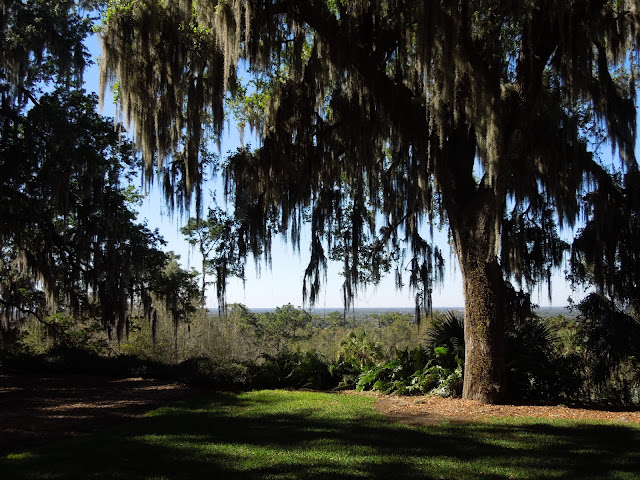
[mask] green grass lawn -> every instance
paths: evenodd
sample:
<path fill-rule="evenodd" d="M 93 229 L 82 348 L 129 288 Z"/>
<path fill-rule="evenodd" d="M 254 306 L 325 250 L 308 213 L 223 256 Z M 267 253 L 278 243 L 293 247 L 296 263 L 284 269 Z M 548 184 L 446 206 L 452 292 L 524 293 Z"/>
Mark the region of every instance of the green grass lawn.
<path fill-rule="evenodd" d="M 389 423 L 373 409 L 374 399 L 369 397 L 302 392 L 262 391 L 240 394 L 215 394 L 153 411 L 144 418 L 92 435 L 57 442 L 35 450 L 0 458 L 0 479 L 239 479 L 254 478 L 287 479 L 384 478 L 459 479 L 553 479 L 640 478 L 640 429 L 623 425 L 530 420 L 501 420 L 471 425 L 446 425 L 414 427 Z"/>

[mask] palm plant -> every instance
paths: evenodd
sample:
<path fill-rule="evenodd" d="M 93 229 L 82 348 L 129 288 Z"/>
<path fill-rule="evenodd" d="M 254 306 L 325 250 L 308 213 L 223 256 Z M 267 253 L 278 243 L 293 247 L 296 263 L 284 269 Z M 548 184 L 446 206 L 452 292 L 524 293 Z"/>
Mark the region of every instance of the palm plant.
<path fill-rule="evenodd" d="M 591 387 L 602 389 L 607 386 L 614 387 L 614 374 L 640 352 L 640 322 L 629 314 L 617 308 L 614 303 L 600 295 L 594 293 L 586 297 L 578 306 L 580 313 L 578 318 L 580 335 L 584 346 L 584 359 L 587 366 L 587 380 Z M 634 379 L 625 379 L 633 381 L 637 379 L 637 373 Z"/>
<path fill-rule="evenodd" d="M 340 361 L 353 363 L 362 369 L 370 367 L 381 361 L 383 357 L 381 345 L 369 338 L 365 330 L 360 329 L 355 331 L 350 332 L 341 343 L 341 350 L 339 356 Z"/>
<path fill-rule="evenodd" d="M 446 347 L 450 353 L 463 360 L 465 351 L 464 332 L 464 317 L 453 311 L 448 311 L 442 316 L 436 316 L 431 328 L 425 336 L 425 346 L 428 351 L 433 352 L 438 347 Z"/>
<path fill-rule="evenodd" d="M 556 379 L 558 378 L 557 357 L 555 349 L 556 337 L 547 324 L 542 320 L 534 316 L 517 320 L 514 320 L 507 330 L 507 341 L 506 354 L 509 379 L 509 386 L 512 397 L 520 399 L 547 398 L 558 393 Z"/>

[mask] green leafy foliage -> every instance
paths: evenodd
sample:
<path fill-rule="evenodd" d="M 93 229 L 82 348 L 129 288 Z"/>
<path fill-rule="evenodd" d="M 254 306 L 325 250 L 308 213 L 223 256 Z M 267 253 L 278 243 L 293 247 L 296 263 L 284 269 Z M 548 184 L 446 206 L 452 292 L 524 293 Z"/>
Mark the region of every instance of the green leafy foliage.
<path fill-rule="evenodd" d="M 253 334 L 263 353 L 274 352 L 278 353 L 282 350 L 286 350 L 290 344 L 305 338 L 308 334 L 306 330 L 311 321 L 311 315 L 303 309 L 297 308 L 290 304 L 281 307 L 277 307 L 274 312 L 267 312 L 255 315 L 248 315 L 243 318 L 245 328 Z"/>
<path fill-rule="evenodd" d="M 228 390 L 229 389 L 245 389 L 252 385 L 250 367 L 237 362 L 230 361 L 218 362 L 206 357 L 192 357 L 182 362 L 176 366 L 176 374 L 179 379 L 187 384 L 195 386 Z"/>
<path fill-rule="evenodd" d="M 237 123 L 237 128 L 241 141 L 243 141 L 246 127 L 260 135 L 262 133 L 259 129 L 263 124 L 269 102 L 270 104 L 273 87 L 269 82 L 255 78 L 244 84 L 239 83 L 236 90 L 227 101 L 227 105 Z"/>
<path fill-rule="evenodd" d="M 27 2 L 20 0 L 4 0 L 0 14 L 0 115 L 4 120 L 1 128 L 4 135 L 8 133 L 5 129 L 7 120 L 18 113 L 23 106 L 29 101 L 36 105 L 40 88 L 45 84 L 54 83 L 58 85 L 80 87 L 83 70 L 88 62 L 88 55 L 83 44 L 85 38 L 91 30 L 91 20 L 80 13 L 85 8 L 91 8 L 92 1 L 46 0 L 35 0 Z"/>
<path fill-rule="evenodd" d="M 507 331 L 507 366 L 509 370 L 509 386 L 513 398 L 521 399 L 540 400 L 558 397 L 565 388 L 576 383 L 569 381 L 571 371 L 566 369 L 566 361 L 557 352 L 557 339 L 547 324 L 540 318 L 532 317 L 514 322 Z"/>
<path fill-rule="evenodd" d="M 152 288 L 157 295 L 164 300 L 164 306 L 172 321 L 174 333 L 173 337 L 174 341 L 174 361 L 178 361 L 178 328 L 181 323 L 188 323 L 191 319 L 192 315 L 197 309 L 199 293 L 196 281 L 197 274 L 193 271 L 188 271 L 182 268 L 177 261 L 180 257 L 169 252 L 167 261 L 160 275 L 156 280 Z"/>
<path fill-rule="evenodd" d="M 583 349 L 587 385 L 597 392 L 599 397 L 607 397 L 608 401 L 615 401 L 629 402 L 634 396 L 636 402 L 640 402 L 640 378 L 637 367 L 637 359 L 640 354 L 640 322 L 632 316 L 616 307 L 614 303 L 595 293 L 588 296 L 578 305 L 579 315 L 576 322 L 578 338 Z"/>
<path fill-rule="evenodd" d="M 338 382 L 330 369 L 327 361 L 312 350 L 305 352 L 280 352 L 274 356 L 263 354 L 263 361 L 253 366 L 250 370 L 252 374 L 252 385 L 256 388 L 299 388 L 324 390 L 336 387 Z"/>
<path fill-rule="evenodd" d="M 448 311 L 441 315 L 436 315 L 426 335 L 425 342 L 426 347 L 435 351 L 439 348 L 443 348 L 460 358 L 464 358 L 464 320 L 462 316 L 452 311 Z"/>
<path fill-rule="evenodd" d="M 388 394 L 415 395 L 426 395 L 455 396 L 460 395 L 462 387 L 462 361 L 449 352 L 446 347 L 438 347 L 431 353 L 421 347 L 416 347 L 415 349 L 398 352 L 396 359 L 379 366 L 374 366 L 364 371 L 360 376 L 356 387 L 356 391 L 373 390 Z M 458 365 L 452 370 L 442 365 L 449 365 L 453 362 Z"/>
<path fill-rule="evenodd" d="M 357 366 L 362 369 L 373 366 L 381 360 L 383 356 L 382 351 L 382 346 L 377 342 L 370 339 L 367 333 L 364 329 L 357 329 L 357 330 L 349 332 L 345 339 L 341 343 L 341 349 L 339 355 L 340 361 L 350 363 Z"/>
<path fill-rule="evenodd" d="M 201 305 L 205 306 L 205 294 L 207 283 L 207 275 L 214 275 L 219 312 L 226 312 L 226 286 L 229 277 L 235 277 L 244 278 L 244 260 L 239 254 L 242 248 L 238 243 L 242 240 L 238 231 L 238 222 L 230 215 L 218 207 L 215 208 L 209 208 L 206 218 L 196 217 L 189 218 L 186 224 L 181 228 L 181 232 L 186 238 L 188 243 L 193 247 L 197 247 L 202 258 L 201 285 Z"/>

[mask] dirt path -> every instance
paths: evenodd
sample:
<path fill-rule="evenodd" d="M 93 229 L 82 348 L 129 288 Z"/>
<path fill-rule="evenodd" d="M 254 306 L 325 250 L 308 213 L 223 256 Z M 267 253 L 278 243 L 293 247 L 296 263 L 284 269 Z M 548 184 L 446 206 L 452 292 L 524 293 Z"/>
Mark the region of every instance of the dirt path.
<path fill-rule="evenodd" d="M 461 424 L 479 421 L 492 417 L 540 418 L 555 419 L 586 420 L 596 420 L 640 424 L 640 411 L 621 411 L 585 409 L 560 406 L 496 405 L 485 405 L 477 402 L 455 398 L 386 396 L 380 395 L 376 404 L 376 410 L 386 414 L 391 421 L 419 425 L 439 424 L 445 422 Z"/>
<path fill-rule="evenodd" d="M 79 375 L 40 375 L 30 374 L 8 375 L 0 375 L 0 456 L 19 451 L 56 439 L 91 432 L 116 422 L 138 417 L 145 412 L 166 402 L 184 397 L 188 391 L 182 384 L 136 378 L 121 379 L 106 377 Z"/>

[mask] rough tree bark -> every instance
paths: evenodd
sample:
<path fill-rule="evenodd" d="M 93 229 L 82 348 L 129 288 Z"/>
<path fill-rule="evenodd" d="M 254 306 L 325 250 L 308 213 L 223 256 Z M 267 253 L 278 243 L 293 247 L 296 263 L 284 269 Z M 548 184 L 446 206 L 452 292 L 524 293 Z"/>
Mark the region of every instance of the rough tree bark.
<path fill-rule="evenodd" d="M 463 398 L 494 404 L 503 402 L 506 398 L 506 371 L 504 355 L 504 282 L 502 270 L 496 258 L 490 256 L 491 246 L 486 244 L 487 236 L 482 230 L 482 218 L 468 232 L 456 232 L 456 248 L 462 273 L 465 302 L 465 363 L 463 393 Z"/>
<path fill-rule="evenodd" d="M 505 183 L 501 174 L 491 185 L 486 178 L 478 183 L 474 177 L 476 146 L 473 129 L 460 126 L 454 129 L 449 141 L 443 143 L 439 162 L 435 164 L 435 180 L 441 185 L 442 199 L 453 237 L 455 252 L 461 269 L 465 302 L 465 361 L 463 398 L 491 404 L 505 402 L 507 393 L 504 348 L 505 307 L 504 302 L 504 276 L 497 257 L 496 245 L 499 238 L 498 222 L 502 219 L 503 208 L 500 200 Z"/>

